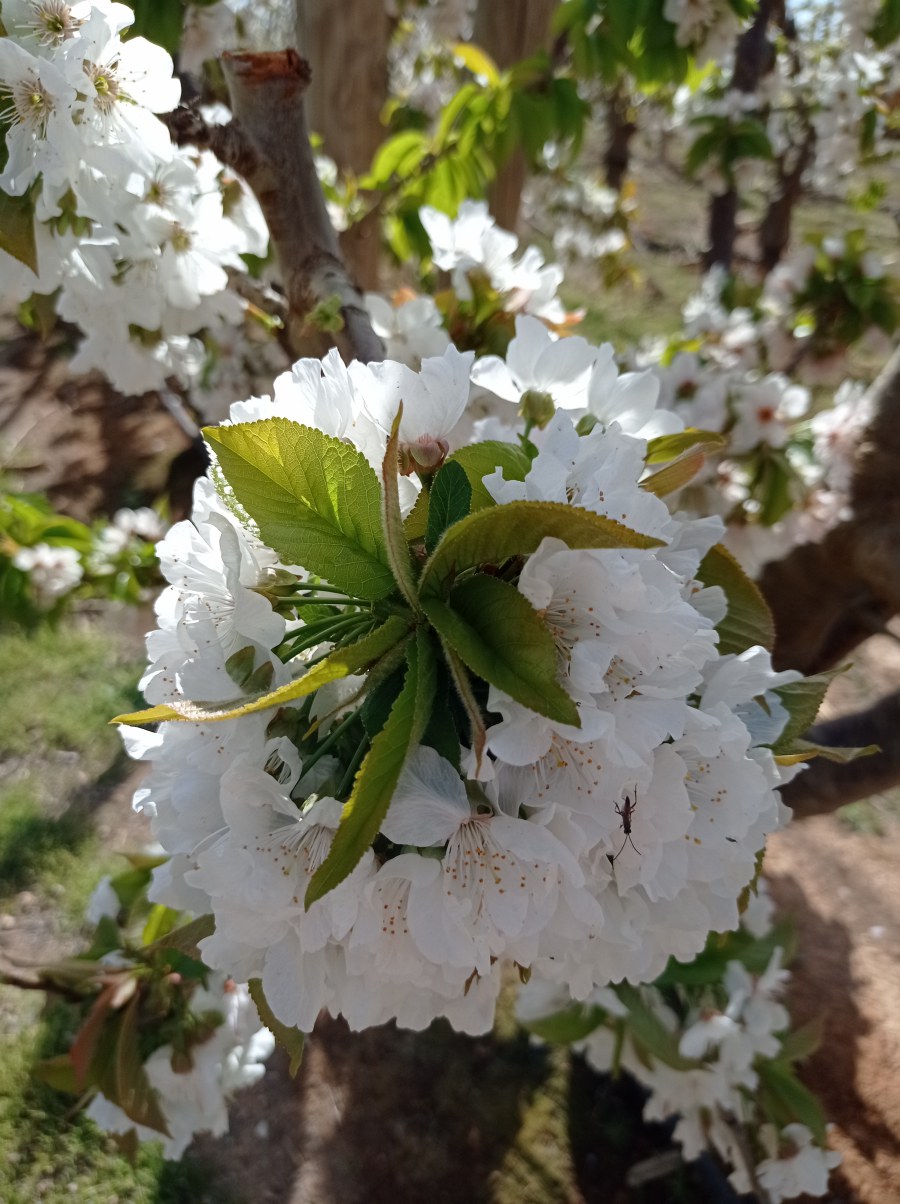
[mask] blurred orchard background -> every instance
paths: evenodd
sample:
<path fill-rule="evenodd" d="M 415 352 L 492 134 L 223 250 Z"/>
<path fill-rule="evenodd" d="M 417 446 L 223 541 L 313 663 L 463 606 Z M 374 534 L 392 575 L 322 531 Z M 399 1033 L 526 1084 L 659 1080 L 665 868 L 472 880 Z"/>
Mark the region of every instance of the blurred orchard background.
<path fill-rule="evenodd" d="M 61 965 L 96 938 L 99 880 L 110 877 L 133 921 L 155 856 L 146 819 L 130 809 L 143 772 L 128 761 L 110 717 L 136 709 L 154 598 L 163 585 L 152 545 L 190 510 L 192 481 L 206 470 L 199 428 L 226 418 L 230 402 L 265 392 L 299 354 L 362 354 L 328 282 L 300 303 L 268 240 L 310 220 L 306 208 L 258 209 L 218 139 L 231 101 L 221 52 L 297 49 L 312 71 L 304 98 L 321 189 L 350 279 L 365 293 L 371 329 L 392 356 L 414 365 L 447 346 L 503 355 L 523 313 L 560 336 L 612 343 L 620 370 L 653 373 L 662 405 L 711 437 L 673 463 L 684 507 L 725 519 L 728 547 L 760 585 L 776 619 L 775 665 L 815 674 L 852 665 L 831 681 L 814 737 L 823 745 L 882 749 L 848 764 L 823 758 L 785 793 L 800 821 L 773 837 L 762 870 L 777 908 L 778 944 L 795 952 L 786 1002 L 800 1032 L 779 1122 L 831 1123 L 830 1146 L 843 1156 L 824 1198 L 880 1204 L 900 1197 L 900 917 L 898 553 L 900 366 L 892 360 L 900 317 L 900 83 L 896 63 L 900 8 L 896 0 L 307 0 L 136 1 L 121 46 L 143 36 L 172 55 L 183 98 L 137 99 L 168 143 L 202 147 L 209 184 L 199 202 L 173 167 L 125 213 L 73 187 L 49 215 L 34 188 L 0 186 L 0 618 L 0 969 L 14 985 L 0 986 L 0 1201 L 170 1202 L 487 1201 L 496 1204 L 737 1200 L 726 1167 L 709 1152 L 689 1162 L 673 1138 L 675 1115 L 644 1119 L 645 1086 L 624 1071 L 602 1074 L 571 1044 L 590 1033 L 547 1029 L 545 1044 L 517 1022 L 510 991 L 493 1036 L 465 1038 L 439 1020 L 421 1036 L 390 1027 L 351 1034 L 340 1020 L 320 1023 L 294 1079 L 284 1049 L 271 1055 L 266 1076 L 234 1096 L 227 1135 L 198 1135 L 179 1160 L 101 1131 L 45 1067 L 68 1052 L 86 1014 L 70 989 L 44 995 L 38 965 Z M 0 126 L 18 157 L 28 102 L 9 41 L 48 57 L 56 21 L 82 22 L 97 5 L 3 2 L 0 8 Z M 480 417 L 493 414 L 484 390 L 472 401 Z"/>

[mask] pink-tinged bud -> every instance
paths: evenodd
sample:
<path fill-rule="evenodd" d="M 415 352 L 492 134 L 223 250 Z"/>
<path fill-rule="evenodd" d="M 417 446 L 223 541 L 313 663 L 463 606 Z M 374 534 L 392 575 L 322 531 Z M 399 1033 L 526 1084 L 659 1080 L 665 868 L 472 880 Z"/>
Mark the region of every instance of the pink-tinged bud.
<path fill-rule="evenodd" d="M 399 450 L 399 470 L 401 475 L 407 476 L 415 472 L 426 474 L 433 474 L 441 467 L 449 452 L 449 445 L 446 439 L 423 436 L 414 442 L 401 444 Z"/>

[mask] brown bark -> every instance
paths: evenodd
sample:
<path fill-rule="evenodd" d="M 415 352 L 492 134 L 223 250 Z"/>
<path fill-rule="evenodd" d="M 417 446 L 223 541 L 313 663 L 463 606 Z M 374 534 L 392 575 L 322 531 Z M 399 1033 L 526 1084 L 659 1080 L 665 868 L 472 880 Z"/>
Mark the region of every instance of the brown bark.
<path fill-rule="evenodd" d="M 180 109 L 166 119 L 174 141 L 207 147 L 243 177 L 261 205 L 280 266 L 287 303 L 288 338 L 294 354 L 320 356 L 336 344 L 345 359 L 383 359 L 384 347 L 373 331 L 359 290 L 345 268 L 334 230 L 330 222 L 315 167 L 305 118 L 304 93 L 309 80 L 309 67 L 294 50 L 266 53 L 226 54 L 221 58 L 235 120 L 224 126 L 207 126 L 197 109 Z M 336 299 L 344 328 L 329 335 L 313 323 L 314 310 Z"/>
<path fill-rule="evenodd" d="M 774 656 L 777 665 L 813 673 L 832 666 L 900 610 L 900 430 L 900 353 L 898 349 L 871 389 L 875 414 L 858 449 L 851 491 L 851 516 L 833 528 L 819 544 L 800 544 L 779 561 L 766 565 L 759 583 L 775 616 L 777 639 Z"/>
<path fill-rule="evenodd" d="M 322 138 L 324 152 L 334 160 L 339 169 L 360 176 L 369 170 L 374 154 L 387 135 L 380 117 L 388 92 L 388 51 L 390 27 L 385 0 L 342 0 L 338 7 L 333 0 L 296 0 L 297 47 L 314 66 L 307 94 L 307 111 L 310 128 Z M 341 250 L 361 287 L 374 290 L 379 285 L 380 219 L 377 212 L 356 223 L 340 236 Z"/>
<path fill-rule="evenodd" d="M 607 144 L 603 159 L 606 184 L 617 192 L 621 191 L 630 166 L 630 144 L 638 128 L 636 123 L 629 116 L 630 98 L 620 82 L 609 95 L 607 101 Z"/>
<path fill-rule="evenodd" d="M 867 798 L 897 785 L 900 779 L 900 693 L 896 691 L 880 700 L 867 710 L 815 725 L 808 734 L 809 740 L 832 747 L 864 747 L 876 743 L 882 751 L 845 764 L 815 759 L 806 770 L 782 789 L 782 799 L 793 809 L 795 819 L 830 812 L 848 803 Z"/>
<path fill-rule="evenodd" d="M 479 0 L 474 26 L 473 41 L 488 53 L 502 70 L 550 46 L 550 22 L 557 0 L 483 0 Z M 527 174 L 527 164 L 523 152 L 517 149 L 499 170 L 489 193 L 489 204 L 491 212 L 500 226 L 509 230 L 517 229 L 522 190 Z"/>
<path fill-rule="evenodd" d="M 769 22 L 783 10 L 783 0 L 760 0 L 757 14 L 751 26 L 738 38 L 735 55 L 735 64 L 729 88 L 749 94 L 755 92 L 761 80 L 775 66 L 775 49 L 768 37 Z M 732 186 L 725 193 L 711 197 L 708 215 L 708 249 L 704 257 L 706 269 L 718 264 L 730 270 L 732 262 L 737 229 L 738 193 Z"/>
<path fill-rule="evenodd" d="M 777 180 L 776 189 L 759 227 L 760 261 L 766 273 L 772 270 L 780 261 L 789 244 L 794 210 L 802 195 L 803 177 L 813 159 L 815 144 L 815 132 L 810 126 L 801 146 L 797 148 L 794 162 L 789 167 L 784 155 L 780 158 L 777 165 Z"/>
<path fill-rule="evenodd" d="M 850 517 L 831 530 L 820 544 L 799 545 L 780 560 L 766 565 L 759 583 L 774 614 L 777 636 L 773 659 L 777 667 L 793 667 L 807 674 L 822 671 L 844 660 L 851 651 L 900 611 L 900 348 L 871 387 L 874 415 L 858 448 L 850 499 Z M 867 711 L 819 725 L 811 730 L 810 738 L 825 745 L 858 747 L 877 743 L 883 752 L 847 765 L 818 761 L 785 790 L 784 799 L 804 815 L 828 810 L 900 783 L 900 695 L 891 695 Z"/>

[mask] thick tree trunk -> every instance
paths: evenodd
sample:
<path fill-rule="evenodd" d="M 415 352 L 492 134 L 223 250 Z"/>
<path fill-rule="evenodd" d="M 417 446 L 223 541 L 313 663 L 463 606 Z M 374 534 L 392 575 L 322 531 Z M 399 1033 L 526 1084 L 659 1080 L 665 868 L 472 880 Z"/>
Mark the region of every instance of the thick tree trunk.
<path fill-rule="evenodd" d="M 311 63 L 312 77 L 307 93 L 307 114 L 310 128 L 323 139 L 323 150 L 343 170 L 363 175 L 387 134 L 379 118 L 387 97 L 388 81 L 387 53 L 391 29 L 384 0 L 300 0 L 296 0 L 297 44 L 302 55 Z M 341 249 L 350 268 L 362 288 L 373 289 L 379 285 L 380 219 L 376 212 L 341 235 Z"/>
<path fill-rule="evenodd" d="M 488 53 L 502 70 L 550 45 L 550 22 L 557 0 L 479 0 L 474 26 L 473 41 Z M 522 192 L 527 174 L 527 166 L 523 153 L 517 149 L 500 169 L 489 193 L 490 210 L 501 227 L 512 230 L 517 227 Z"/>

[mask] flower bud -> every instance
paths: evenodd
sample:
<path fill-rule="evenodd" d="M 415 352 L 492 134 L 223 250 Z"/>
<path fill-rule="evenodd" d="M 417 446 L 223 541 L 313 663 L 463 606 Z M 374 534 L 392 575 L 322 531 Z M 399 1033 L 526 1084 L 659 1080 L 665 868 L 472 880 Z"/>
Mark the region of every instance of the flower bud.
<path fill-rule="evenodd" d="M 519 406 L 519 414 L 527 421 L 541 428 L 545 427 L 554 414 L 556 408 L 552 397 L 549 393 L 531 388 L 521 395 Z"/>

